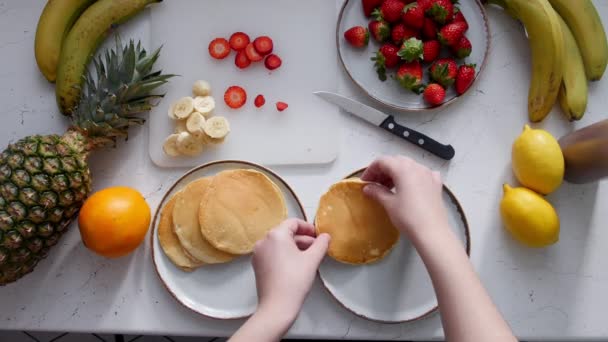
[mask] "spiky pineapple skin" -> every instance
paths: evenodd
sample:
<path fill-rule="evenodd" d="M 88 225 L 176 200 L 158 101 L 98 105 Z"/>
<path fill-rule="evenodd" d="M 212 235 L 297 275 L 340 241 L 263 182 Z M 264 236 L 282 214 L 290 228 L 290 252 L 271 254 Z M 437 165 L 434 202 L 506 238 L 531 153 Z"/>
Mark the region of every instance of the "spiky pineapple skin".
<path fill-rule="evenodd" d="M 33 270 L 37 263 L 46 256 L 51 246 L 55 245 L 77 215 L 79 210 L 91 189 L 91 179 L 87 158 L 89 152 L 86 139 L 80 132 L 72 130 L 63 135 L 29 136 L 8 146 L 0 155 L 0 285 L 5 285 L 15 281 Z"/>

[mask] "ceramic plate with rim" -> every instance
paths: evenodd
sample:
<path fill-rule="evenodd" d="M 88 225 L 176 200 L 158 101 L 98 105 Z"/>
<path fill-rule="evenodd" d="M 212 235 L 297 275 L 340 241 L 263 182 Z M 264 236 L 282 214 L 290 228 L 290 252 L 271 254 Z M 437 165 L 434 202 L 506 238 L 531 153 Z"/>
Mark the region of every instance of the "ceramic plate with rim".
<path fill-rule="evenodd" d="M 431 107 L 424 101 L 422 96 L 402 88 L 391 78 L 395 70 L 391 70 L 387 73 L 388 79 L 384 82 L 380 81 L 370 58 L 376 53 L 380 46 L 371 36 L 369 45 L 365 48 L 354 48 L 346 42 L 343 35 L 345 31 L 354 26 L 362 26 L 367 27 L 369 19 L 364 16 L 360 0 L 345 0 L 339 15 L 337 26 L 337 42 L 338 52 L 341 63 L 351 80 L 362 90 L 371 97 L 379 102 L 396 110 L 405 111 L 423 111 L 445 107 L 460 98 L 451 86 L 447 91 L 444 103 L 436 107 Z M 479 0 L 463 0 L 458 3 L 469 25 L 466 35 L 472 45 L 472 54 L 464 60 L 458 60 L 457 63 L 476 64 L 476 80 L 483 71 L 490 47 L 490 35 L 488 22 L 484 7 Z M 428 84 L 428 66 L 424 64 L 425 76 L 422 83 Z M 445 50 L 442 56 L 448 55 Z"/>
<path fill-rule="evenodd" d="M 334 298 L 345 308 L 358 316 L 374 321 L 385 323 L 400 323 L 418 320 L 426 317 L 437 310 L 437 301 L 430 278 L 422 261 L 412 245 L 402 236 L 397 244 L 386 257 L 375 263 L 364 265 L 351 265 L 338 262 L 330 257 L 326 257 L 319 268 L 319 275 L 323 285 Z M 468 224 L 464 212 L 456 198 L 448 188 L 444 186 L 443 198 L 447 208 L 450 226 L 462 243 L 468 254 L 470 253 L 470 240 Z M 362 174 L 363 170 L 359 170 L 345 178 L 358 177 Z"/>
<path fill-rule="evenodd" d="M 284 196 L 288 211 L 288 217 L 294 217 L 306 220 L 305 212 L 299 200 L 294 192 L 282 178 L 272 171 L 259 165 L 242 161 L 217 161 L 197 167 L 189 171 L 183 176 L 170 188 L 161 201 L 157 209 L 152 225 L 153 229 L 151 233 L 152 255 L 155 268 L 160 279 L 164 286 L 178 302 L 197 313 L 210 317 L 220 319 L 235 319 L 249 316 L 256 310 L 257 298 L 254 273 L 251 264 L 251 256 L 242 256 L 228 263 L 213 265 L 206 265 L 190 273 L 182 271 L 175 266 L 165 255 L 159 243 L 157 232 L 160 210 L 172 196 L 192 181 L 202 177 L 212 176 L 224 170 L 239 169 L 251 169 L 259 171 L 268 176 L 279 188 Z"/>

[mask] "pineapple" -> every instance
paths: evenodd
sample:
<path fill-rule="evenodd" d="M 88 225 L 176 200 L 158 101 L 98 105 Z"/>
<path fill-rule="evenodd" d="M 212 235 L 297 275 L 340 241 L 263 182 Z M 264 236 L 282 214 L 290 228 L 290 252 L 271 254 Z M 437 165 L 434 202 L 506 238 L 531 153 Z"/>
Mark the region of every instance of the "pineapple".
<path fill-rule="evenodd" d="M 91 190 L 91 176 L 87 161 L 88 154 L 98 148 L 115 146 L 116 138 L 127 137 L 129 126 L 145 122 L 137 114 L 149 111 L 163 95 L 150 94 L 154 89 L 166 83 L 172 75 L 162 75 L 160 71 L 152 71 L 153 65 L 159 56 L 160 48 L 149 56 L 139 43 L 135 45 L 133 41 L 123 46 L 117 38 L 116 47 L 93 60 L 96 78 L 87 73 L 82 95 L 78 106 L 71 115 L 72 125 L 64 135 L 30 136 L 11 144 L 0 155 L 0 285 L 11 283 L 32 271 L 38 262 L 45 257 L 73 221 Z"/>

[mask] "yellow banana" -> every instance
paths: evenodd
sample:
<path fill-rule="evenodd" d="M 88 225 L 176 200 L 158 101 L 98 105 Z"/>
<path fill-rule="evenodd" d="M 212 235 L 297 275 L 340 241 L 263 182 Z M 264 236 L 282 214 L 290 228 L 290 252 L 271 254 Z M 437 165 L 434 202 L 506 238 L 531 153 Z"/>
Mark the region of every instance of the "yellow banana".
<path fill-rule="evenodd" d="M 580 120 L 583 116 L 586 108 L 588 97 L 588 87 L 583 60 L 575 39 L 571 31 L 564 20 L 558 16 L 560 22 L 564 39 L 564 52 L 563 77 L 558 97 L 560 105 L 567 117 L 571 120 Z"/>
<path fill-rule="evenodd" d="M 596 9 L 590 0 L 549 0 L 553 7 L 565 21 L 572 32 L 576 40 L 583 59 L 587 78 L 592 81 L 600 80 L 606 68 L 608 61 L 608 43 L 605 31 L 598 13 Z"/>
<path fill-rule="evenodd" d="M 64 38 L 83 11 L 91 5 L 96 0 L 49 0 L 45 6 L 38 22 L 35 39 L 35 57 L 39 68 L 42 73 L 49 82 L 55 82 L 57 67 L 60 55 L 62 43 Z"/>
<path fill-rule="evenodd" d="M 66 115 L 71 114 L 80 99 L 80 89 L 87 66 L 99 45 L 115 26 L 126 21 L 138 13 L 151 3 L 161 2 L 163 0 L 99 0 L 87 9 L 76 22 L 66 37 L 63 44 L 58 67 L 56 85 L 56 99 L 61 112 Z"/>
<path fill-rule="evenodd" d="M 526 29 L 532 54 L 532 72 L 528 98 L 528 113 L 531 121 L 536 122 L 543 120 L 550 112 L 557 98 L 562 78 L 562 67 L 564 51 L 564 44 L 558 16 L 547 0 L 490 0 L 487 2 L 496 4 L 502 7 L 510 14 L 521 21 Z"/>

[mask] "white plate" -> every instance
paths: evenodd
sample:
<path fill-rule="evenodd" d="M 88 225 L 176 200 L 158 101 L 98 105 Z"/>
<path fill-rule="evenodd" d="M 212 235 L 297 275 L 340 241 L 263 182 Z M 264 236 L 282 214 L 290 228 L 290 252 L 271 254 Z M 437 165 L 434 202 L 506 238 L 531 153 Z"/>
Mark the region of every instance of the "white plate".
<path fill-rule="evenodd" d="M 176 300 L 186 307 L 198 313 L 209 317 L 221 319 L 235 319 L 249 316 L 256 310 L 257 300 L 255 279 L 250 256 L 243 256 L 228 263 L 215 265 L 206 265 L 190 273 L 181 271 L 167 258 L 160 246 L 157 233 L 160 210 L 171 197 L 192 181 L 202 177 L 212 176 L 224 170 L 237 169 L 253 169 L 261 172 L 268 176 L 281 189 L 286 202 L 289 217 L 295 217 L 306 220 L 305 212 L 297 196 L 285 181 L 272 171 L 256 164 L 242 161 L 217 161 L 197 167 L 189 171 L 176 182 L 164 196 L 154 216 L 153 229 L 151 236 L 152 256 L 157 273 L 166 288 Z"/>
<path fill-rule="evenodd" d="M 380 44 L 370 37 L 370 42 L 367 48 L 357 49 L 350 46 L 343 37 L 344 32 L 350 28 L 359 25 L 367 27 L 369 20 L 363 14 L 361 0 L 346 0 L 340 13 L 337 26 L 337 44 L 340 61 L 346 72 L 355 84 L 372 98 L 394 109 L 404 111 L 422 111 L 445 107 L 459 98 L 452 86 L 447 90 L 445 102 L 441 105 L 436 107 L 431 107 L 424 101 L 422 96 L 402 88 L 390 77 L 384 82 L 380 81 L 370 59 L 379 48 Z M 464 60 L 457 60 L 458 65 L 464 62 L 470 64 L 476 64 L 476 80 L 483 71 L 490 46 L 490 33 L 486 14 L 483 6 L 479 0 L 464 0 L 459 2 L 459 6 L 463 13 L 469 25 L 466 35 L 472 44 L 472 54 Z M 428 83 L 428 65 L 424 64 L 425 76 L 423 83 Z M 395 70 L 391 70 L 388 74 L 393 75 Z"/>
<path fill-rule="evenodd" d="M 412 245 L 406 239 L 401 238 L 398 243 L 386 257 L 378 262 L 359 266 L 340 263 L 329 257 L 325 258 L 320 267 L 319 272 L 322 283 L 331 295 L 346 309 L 361 317 L 371 320 L 386 323 L 400 323 L 422 319 L 437 310 L 437 301 L 430 278 L 422 261 Z M 470 251 L 470 241 L 468 225 L 463 211 L 455 197 L 445 186 L 443 200 L 447 206 L 450 226 L 466 248 L 467 255 Z M 359 171 L 347 177 L 360 176 L 363 171 Z"/>

